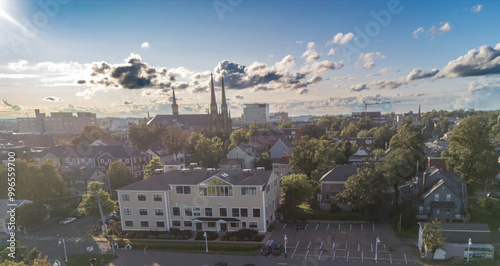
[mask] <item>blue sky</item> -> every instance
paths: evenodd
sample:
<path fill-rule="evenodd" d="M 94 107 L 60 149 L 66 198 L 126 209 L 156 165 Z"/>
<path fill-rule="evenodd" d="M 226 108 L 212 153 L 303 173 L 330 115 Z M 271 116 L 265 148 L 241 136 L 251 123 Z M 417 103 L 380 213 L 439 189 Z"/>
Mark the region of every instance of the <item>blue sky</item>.
<path fill-rule="evenodd" d="M 35 107 L 46 113 L 61 111 L 89 111 L 97 113 L 98 117 L 115 116 L 144 117 L 148 111 L 152 114 L 170 114 L 171 92 L 175 88 L 181 113 L 204 113 L 209 105 L 208 82 L 210 73 L 214 73 L 216 88 L 220 89 L 220 78 L 224 76 L 227 99 L 233 116 L 240 116 L 243 103 L 269 102 L 271 112 L 288 111 L 291 115 L 310 114 L 343 114 L 363 110 L 363 101 L 400 101 L 396 103 L 369 106 L 371 110 L 402 112 L 415 111 L 422 105 L 422 110 L 470 108 L 489 110 L 499 108 L 500 84 L 500 4 L 494 1 L 281 1 L 220 0 L 210 1 L 126 1 L 122 0 L 96 1 L 59 0 L 15 1 L 0 0 L 0 118 L 33 116 Z"/>

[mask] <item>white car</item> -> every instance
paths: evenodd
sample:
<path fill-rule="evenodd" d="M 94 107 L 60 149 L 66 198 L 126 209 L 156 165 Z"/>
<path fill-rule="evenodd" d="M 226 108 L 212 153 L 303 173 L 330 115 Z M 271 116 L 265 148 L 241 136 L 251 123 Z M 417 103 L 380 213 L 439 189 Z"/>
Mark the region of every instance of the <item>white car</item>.
<path fill-rule="evenodd" d="M 60 224 L 68 224 L 74 221 L 75 220 L 77 219 L 74 217 L 69 217 L 65 219 L 61 221 L 60 220 Z"/>

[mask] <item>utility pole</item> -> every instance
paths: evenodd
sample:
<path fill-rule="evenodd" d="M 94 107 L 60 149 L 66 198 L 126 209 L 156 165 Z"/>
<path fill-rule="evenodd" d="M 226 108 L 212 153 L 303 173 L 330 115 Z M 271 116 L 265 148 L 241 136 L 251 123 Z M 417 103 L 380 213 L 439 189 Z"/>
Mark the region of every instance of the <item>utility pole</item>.
<path fill-rule="evenodd" d="M 101 204 L 99 194 L 98 196 L 98 192 L 96 192 L 96 197 L 97 195 L 99 209 L 101 217 L 102 227 L 104 228 L 103 233 L 104 236 L 107 236 L 107 226 L 104 220 L 104 217 Z"/>

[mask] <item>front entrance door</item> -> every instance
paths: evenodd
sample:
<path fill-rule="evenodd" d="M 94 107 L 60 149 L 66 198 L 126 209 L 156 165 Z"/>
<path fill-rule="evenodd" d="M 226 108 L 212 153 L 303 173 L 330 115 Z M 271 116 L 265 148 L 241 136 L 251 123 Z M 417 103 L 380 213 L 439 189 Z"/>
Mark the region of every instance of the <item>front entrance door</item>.
<path fill-rule="evenodd" d="M 227 224 L 225 223 L 221 223 L 220 226 L 220 231 L 227 231 Z"/>
<path fill-rule="evenodd" d="M 196 223 L 196 229 L 197 231 L 201 231 L 202 229 L 202 223 Z"/>

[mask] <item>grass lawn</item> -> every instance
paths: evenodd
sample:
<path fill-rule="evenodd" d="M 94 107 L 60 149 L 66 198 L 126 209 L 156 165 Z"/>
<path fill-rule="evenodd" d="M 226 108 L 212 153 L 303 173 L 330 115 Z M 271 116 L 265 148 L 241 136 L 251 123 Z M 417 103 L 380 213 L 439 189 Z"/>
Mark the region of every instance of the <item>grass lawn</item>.
<path fill-rule="evenodd" d="M 97 259 L 97 264 L 95 265 L 102 266 L 103 266 L 112 261 L 118 257 L 116 255 L 108 254 L 100 255 L 102 254 L 74 254 L 76 255 L 72 255 L 68 256 L 68 261 L 65 265 L 72 266 L 88 266 L 89 264 L 89 260 L 93 258 Z"/>
<path fill-rule="evenodd" d="M 500 199 L 487 198 L 487 202 L 491 203 L 490 207 L 483 208 L 483 206 L 479 206 L 477 198 L 470 200 L 470 204 L 468 208 L 468 212 L 470 213 L 471 218 L 470 223 L 486 223 L 489 227 L 492 232 L 497 231 L 500 227 L 500 214 L 496 212 L 500 211 Z"/>
<path fill-rule="evenodd" d="M 396 227 L 393 228 L 397 236 L 399 237 L 413 239 L 418 239 L 419 230 L 419 226 L 420 225 L 416 224 L 410 228 L 402 228 L 400 233 L 399 231 L 400 230 Z"/>

